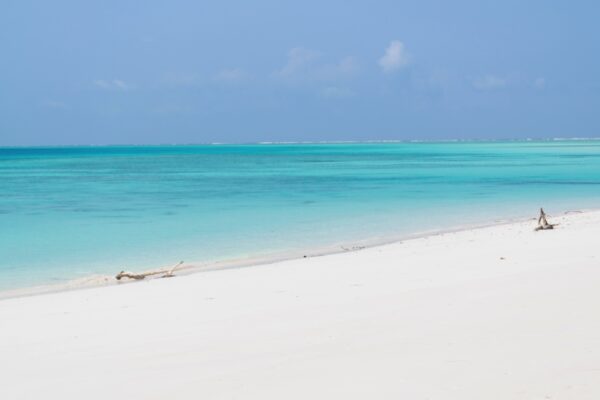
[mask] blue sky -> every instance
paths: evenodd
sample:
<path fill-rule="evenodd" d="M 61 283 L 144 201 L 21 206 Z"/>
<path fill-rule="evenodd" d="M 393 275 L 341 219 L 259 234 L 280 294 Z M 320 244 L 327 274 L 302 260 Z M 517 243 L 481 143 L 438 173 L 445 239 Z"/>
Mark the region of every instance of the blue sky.
<path fill-rule="evenodd" d="M 562 137 L 600 137 L 600 6 L 591 1 L 326 1 L 218 1 L 103 1 L 99 2 L 3 0 L 0 16 L 0 145 L 116 144 L 347 140 Z"/>

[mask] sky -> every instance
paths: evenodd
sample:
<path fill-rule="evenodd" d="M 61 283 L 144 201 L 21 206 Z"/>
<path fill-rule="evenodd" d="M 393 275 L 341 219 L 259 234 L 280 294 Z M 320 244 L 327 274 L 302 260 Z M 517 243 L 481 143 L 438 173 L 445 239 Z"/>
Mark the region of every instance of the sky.
<path fill-rule="evenodd" d="M 496 139 L 600 136 L 600 3 L 592 1 L 349 1 L 181 1 L 61 1 L 2 0 L 0 19 L 0 145 L 150 144 L 285 141 Z"/>

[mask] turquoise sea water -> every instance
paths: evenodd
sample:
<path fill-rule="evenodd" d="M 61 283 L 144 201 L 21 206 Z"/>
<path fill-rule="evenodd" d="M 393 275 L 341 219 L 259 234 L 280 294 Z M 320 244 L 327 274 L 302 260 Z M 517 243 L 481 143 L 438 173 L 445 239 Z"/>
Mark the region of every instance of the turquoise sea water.
<path fill-rule="evenodd" d="M 334 246 L 344 243 L 397 237 L 429 231 L 457 228 L 469 224 L 492 223 L 501 218 L 533 217 L 542 204 L 551 214 L 571 209 L 596 208 L 600 205 L 600 141 L 547 141 L 539 142 L 478 142 L 355 144 L 301 144 L 19 148 L 0 148 L 0 290 L 49 283 L 57 283 L 94 274 L 112 274 L 122 269 L 141 270 L 182 261 L 199 263 Z"/>

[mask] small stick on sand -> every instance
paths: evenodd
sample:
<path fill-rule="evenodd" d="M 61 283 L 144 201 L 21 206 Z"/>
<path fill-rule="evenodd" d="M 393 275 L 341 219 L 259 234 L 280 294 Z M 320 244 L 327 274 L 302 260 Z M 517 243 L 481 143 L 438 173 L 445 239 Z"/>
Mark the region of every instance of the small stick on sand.
<path fill-rule="evenodd" d="M 174 272 L 177 268 L 183 264 L 183 261 L 180 262 L 168 269 L 165 269 L 140 273 L 135 273 L 123 271 L 119 272 L 115 277 L 117 280 L 121 280 L 123 278 L 127 278 L 136 280 L 140 280 L 144 279 L 148 276 L 163 274 L 162 277 L 174 277 Z"/>
<path fill-rule="evenodd" d="M 183 261 L 180 261 L 179 263 L 175 265 L 166 273 L 162 276 L 163 278 L 166 277 L 172 277 L 174 276 L 174 272 L 176 268 L 177 268 L 183 264 Z"/>
<path fill-rule="evenodd" d="M 551 224 L 547 221 L 545 212 L 544 212 L 543 208 L 540 208 L 540 214 L 538 218 L 538 225 L 535 229 L 535 231 L 544 230 L 549 230 L 554 229 L 554 226 L 558 225 L 556 224 Z"/>

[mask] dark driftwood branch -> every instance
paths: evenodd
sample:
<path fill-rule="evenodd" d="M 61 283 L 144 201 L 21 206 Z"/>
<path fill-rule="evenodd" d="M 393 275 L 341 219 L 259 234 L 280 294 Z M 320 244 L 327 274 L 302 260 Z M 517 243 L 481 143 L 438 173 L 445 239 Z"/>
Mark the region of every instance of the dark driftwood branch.
<path fill-rule="evenodd" d="M 117 280 L 121 280 L 123 278 L 127 278 L 136 280 L 140 280 L 144 279 L 148 276 L 163 274 L 162 277 L 170 277 L 174 276 L 175 269 L 183 264 L 183 261 L 180 262 L 168 269 L 165 269 L 140 273 L 135 273 L 123 271 L 119 272 L 115 277 Z"/>
<path fill-rule="evenodd" d="M 549 230 L 554 229 L 554 226 L 558 225 L 556 224 L 552 224 L 548 223 L 545 212 L 544 212 L 543 208 L 540 208 L 540 214 L 538 218 L 538 225 L 535 229 L 535 231 L 544 230 Z"/>

